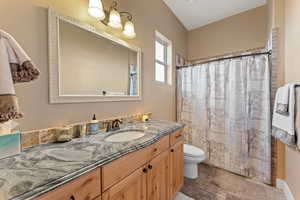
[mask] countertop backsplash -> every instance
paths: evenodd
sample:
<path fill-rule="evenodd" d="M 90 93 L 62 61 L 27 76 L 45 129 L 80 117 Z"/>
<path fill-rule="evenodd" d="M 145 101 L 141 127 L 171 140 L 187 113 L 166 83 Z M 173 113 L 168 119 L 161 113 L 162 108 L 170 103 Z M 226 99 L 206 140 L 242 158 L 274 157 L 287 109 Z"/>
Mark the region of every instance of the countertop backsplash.
<path fill-rule="evenodd" d="M 31 147 L 42 144 L 46 144 L 50 143 L 55 142 L 57 141 L 57 137 L 62 134 L 67 134 L 71 136 L 71 138 L 78 138 L 87 135 L 89 132 L 90 121 L 87 121 L 79 123 L 71 124 L 59 127 L 52 127 L 52 128 L 36 130 L 23 132 L 21 134 L 21 145 L 22 149 L 28 148 Z M 99 126 L 99 131 L 100 131 L 106 128 L 107 124 L 111 122 L 116 119 L 120 119 L 123 123 L 122 125 L 125 125 L 129 123 L 142 121 L 143 115 L 148 115 L 150 120 L 151 119 L 152 113 L 141 113 L 137 114 L 134 114 L 126 116 L 115 117 L 107 119 L 98 120 Z"/>

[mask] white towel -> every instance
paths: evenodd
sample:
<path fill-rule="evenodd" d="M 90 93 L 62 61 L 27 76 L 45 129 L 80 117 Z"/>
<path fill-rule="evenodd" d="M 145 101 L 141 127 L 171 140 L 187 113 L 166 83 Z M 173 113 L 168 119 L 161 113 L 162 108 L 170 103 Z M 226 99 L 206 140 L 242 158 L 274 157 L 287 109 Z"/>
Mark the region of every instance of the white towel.
<path fill-rule="evenodd" d="M 289 100 L 289 96 L 290 86 L 291 85 L 287 84 L 285 86 L 278 89 L 278 95 L 276 101 L 276 111 L 278 114 L 287 115 L 289 114 L 289 108 L 288 110 Z"/>
<path fill-rule="evenodd" d="M 11 35 L 4 31 L 0 29 L 0 123 L 15 119 L 19 119 L 23 116 L 19 108 L 18 101 L 16 96 L 14 87 L 14 83 L 27 82 L 31 81 L 35 79 L 39 76 L 39 70 L 35 68 L 30 58 L 17 42 Z"/>
<path fill-rule="evenodd" d="M 296 87 L 295 92 L 296 90 L 296 106 L 295 113 L 296 111 L 295 116 L 295 131 L 296 137 L 297 141 L 296 139 L 296 144 L 299 150 L 300 150 L 300 87 L 298 87 L 300 86 Z"/>
<path fill-rule="evenodd" d="M 0 83 L 0 95 L 7 94 L 11 94 L 15 95 L 15 91 L 12 77 L 10 65 L 8 57 L 8 53 L 4 39 L 5 38 L 0 38 L 0 76 L 1 74 Z"/>
<path fill-rule="evenodd" d="M 296 140 L 297 138 L 295 130 L 295 114 L 296 104 L 295 100 L 296 98 L 295 91 L 295 87 L 300 84 L 288 84 L 289 93 L 288 104 L 288 115 L 284 114 L 281 114 L 277 112 L 278 108 L 278 104 L 287 91 L 283 88 L 278 89 L 276 95 L 274 109 L 272 127 L 272 135 L 279 139 L 286 144 L 291 146 L 295 146 L 296 144 Z"/>
<path fill-rule="evenodd" d="M 0 30 L 0 38 L 2 38 L 5 45 L 7 49 L 8 57 L 8 61 L 10 65 L 13 81 L 14 83 L 27 82 L 31 81 L 35 79 L 39 76 L 39 71 L 34 65 L 30 58 L 27 54 L 14 38 L 9 34 L 3 30 Z"/>
<path fill-rule="evenodd" d="M 22 113 L 19 111 L 19 107 L 16 95 L 15 96 L 15 91 L 12 77 L 10 65 L 8 57 L 8 53 L 6 45 L 3 37 L 1 37 L 0 40 L 0 123 L 5 122 L 12 119 L 17 119 L 22 117 Z"/>

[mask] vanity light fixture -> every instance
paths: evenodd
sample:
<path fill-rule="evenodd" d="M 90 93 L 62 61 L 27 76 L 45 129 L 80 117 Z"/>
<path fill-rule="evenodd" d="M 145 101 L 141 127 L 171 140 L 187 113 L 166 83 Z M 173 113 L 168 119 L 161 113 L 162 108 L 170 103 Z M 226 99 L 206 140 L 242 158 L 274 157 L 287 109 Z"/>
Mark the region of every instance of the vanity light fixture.
<path fill-rule="evenodd" d="M 123 32 L 123 35 L 129 39 L 132 39 L 136 37 L 136 35 L 134 25 L 132 21 L 133 20 L 128 20 L 125 24 Z"/>
<path fill-rule="evenodd" d="M 104 20 L 105 18 L 105 14 L 103 9 L 103 5 L 101 0 L 89 0 L 89 6 L 88 11 L 89 15 L 90 15 L 95 18 L 99 20 Z"/>
<path fill-rule="evenodd" d="M 113 28 L 118 29 L 122 29 L 123 27 L 122 25 L 120 13 L 115 9 L 112 9 L 110 12 L 108 25 Z"/>
<path fill-rule="evenodd" d="M 118 5 L 116 1 L 113 1 L 111 6 L 109 10 L 105 10 L 103 7 L 102 0 L 89 0 L 89 7 L 88 11 L 91 16 L 97 19 L 102 21 L 105 25 L 109 26 L 115 29 L 121 30 L 123 29 L 122 35 L 128 39 L 132 39 L 136 37 L 135 29 L 134 25 L 132 21 L 132 14 L 128 12 L 118 12 L 117 8 L 117 4 Z M 123 28 L 122 19 L 123 15 L 125 17 L 126 15 L 126 21 L 124 25 L 124 30 Z"/>

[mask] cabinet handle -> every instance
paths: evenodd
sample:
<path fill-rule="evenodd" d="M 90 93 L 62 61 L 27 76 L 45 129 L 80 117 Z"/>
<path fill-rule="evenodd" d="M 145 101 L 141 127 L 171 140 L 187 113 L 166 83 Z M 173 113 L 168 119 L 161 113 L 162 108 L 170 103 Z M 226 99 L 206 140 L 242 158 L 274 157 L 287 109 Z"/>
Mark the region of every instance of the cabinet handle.
<path fill-rule="evenodd" d="M 70 198 L 70 200 L 75 200 L 75 196 L 74 198 L 73 194 Z"/>
<path fill-rule="evenodd" d="M 144 168 L 143 171 L 145 173 L 147 173 L 148 170 L 146 169 L 148 168 Z"/>
<path fill-rule="evenodd" d="M 174 152 L 174 149 L 171 149 L 171 152 Z"/>
<path fill-rule="evenodd" d="M 158 149 L 156 147 L 153 151 L 153 152 L 157 152 Z"/>
<path fill-rule="evenodd" d="M 174 137 L 177 139 L 181 137 L 183 136 L 181 134 Z"/>
<path fill-rule="evenodd" d="M 154 167 L 152 165 L 148 165 L 148 167 L 150 170 Z"/>

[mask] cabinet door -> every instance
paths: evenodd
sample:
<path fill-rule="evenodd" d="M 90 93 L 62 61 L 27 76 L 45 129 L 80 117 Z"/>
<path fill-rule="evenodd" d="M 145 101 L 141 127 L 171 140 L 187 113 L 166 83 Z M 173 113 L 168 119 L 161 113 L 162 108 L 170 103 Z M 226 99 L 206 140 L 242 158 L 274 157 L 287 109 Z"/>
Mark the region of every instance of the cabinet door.
<path fill-rule="evenodd" d="M 101 195 L 101 176 L 100 169 L 97 169 L 93 171 L 74 180 L 59 187 L 53 191 L 49 192 L 42 196 L 37 198 L 36 200 L 73 200 L 91 200 Z"/>
<path fill-rule="evenodd" d="M 170 190 L 171 198 L 175 198 L 174 197 L 178 191 L 179 192 L 182 186 L 183 186 L 184 178 L 184 160 L 183 145 L 183 141 L 181 141 L 171 147 L 170 152 L 171 150 L 170 159 L 170 173 L 171 171 L 170 178 L 171 188 Z"/>
<path fill-rule="evenodd" d="M 118 183 L 107 190 L 102 196 L 103 200 L 146 200 L 147 178 L 147 171 L 148 171 L 145 167 L 141 167 L 143 168 L 138 169 L 130 175 Z"/>
<path fill-rule="evenodd" d="M 147 200 L 169 200 L 170 184 L 170 169 L 169 167 L 170 163 L 169 154 L 170 154 L 168 150 L 159 155 L 150 162 L 148 166 L 147 185 L 148 185 L 147 190 Z"/>

